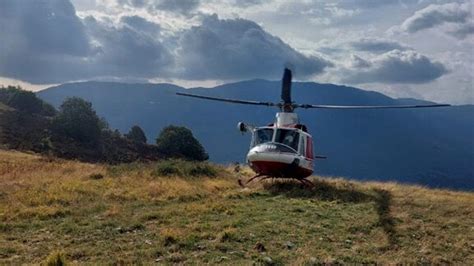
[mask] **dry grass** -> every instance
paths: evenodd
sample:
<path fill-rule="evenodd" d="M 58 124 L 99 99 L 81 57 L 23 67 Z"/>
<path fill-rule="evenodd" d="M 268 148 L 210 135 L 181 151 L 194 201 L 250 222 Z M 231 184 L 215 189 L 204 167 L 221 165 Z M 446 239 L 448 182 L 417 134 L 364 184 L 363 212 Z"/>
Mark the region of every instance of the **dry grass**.
<path fill-rule="evenodd" d="M 0 263 L 36 263 L 61 259 L 69 262 L 88 263 L 151 263 L 156 261 L 164 263 L 223 263 L 227 264 L 272 263 L 276 264 L 351 263 L 443 263 L 474 264 L 474 194 L 400 185 L 392 183 L 361 183 L 338 179 L 313 178 L 317 186 L 313 191 L 290 182 L 258 183 L 244 190 L 237 186 L 237 177 L 231 169 L 218 166 L 200 165 L 198 172 L 216 170 L 217 176 L 209 177 L 189 174 L 194 166 L 184 162 L 172 163 L 182 168 L 179 176 L 171 174 L 159 175 L 166 163 L 111 166 L 87 164 L 15 152 L 0 151 Z M 247 177 L 252 173 L 244 168 L 241 176 Z"/>

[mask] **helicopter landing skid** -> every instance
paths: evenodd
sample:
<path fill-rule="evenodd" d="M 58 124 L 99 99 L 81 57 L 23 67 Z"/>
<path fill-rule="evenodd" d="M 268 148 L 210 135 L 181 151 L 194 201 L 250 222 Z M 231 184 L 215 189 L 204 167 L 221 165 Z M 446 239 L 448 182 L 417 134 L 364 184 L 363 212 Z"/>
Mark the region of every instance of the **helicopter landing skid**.
<path fill-rule="evenodd" d="M 238 182 L 241 187 L 245 187 L 247 184 L 256 179 L 262 177 L 264 177 L 259 180 L 260 181 L 268 178 L 272 178 L 270 176 L 266 176 L 262 174 L 258 174 L 254 176 L 244 183 L 242 179 L 239 179 Z"/>
<path fill-rule="evenodd" d="M 303 179 L 296 179 L 305 186 L 308 186 L 306 187 L 311 188 L 315 187 L 315 184 L 309 180 L 305 178 L 301 178 Z"/>
<path fill-rule="evenodd" d="M 247 181 L 245 183 L 242 179 L 238 179 L 238 184 L 242 187 L 244 187 L 255 179 L 260 178 L 258 181 L 261 181 L 266 179 L 273 178 L 272 176 L 269 176 L 261 174 L 258 174 L 254 176 Z M 309 188 L 311 188 L 315 187 L 315 184 L 309 180 L 305 178 L 291 178 L 297 180 L 305 186 Z"/>

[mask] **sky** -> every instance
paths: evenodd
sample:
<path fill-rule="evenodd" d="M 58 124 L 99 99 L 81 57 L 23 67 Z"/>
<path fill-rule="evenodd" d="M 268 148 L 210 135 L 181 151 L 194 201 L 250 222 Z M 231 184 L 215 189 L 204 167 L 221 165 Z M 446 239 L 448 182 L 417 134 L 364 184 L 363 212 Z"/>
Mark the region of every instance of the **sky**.
<path fill-rule="evenodd" d="M 469 0 L 336 0 L 330 1 L 314 0 L 51 0 L 0 0 L 0 85 L 15 84 L 30 90 L 39 90 L 55 84 L 91 80 L 130 82 L 169 82 L 187 87 L 206 86 L 257 78 L 280 80 L 284 66 L 292 68 L 296 80 L 347 85 L 380 92 L 396 98 L 415 98 L 454 104 L 474 104 L 474 35 L 473 2 Z"/>

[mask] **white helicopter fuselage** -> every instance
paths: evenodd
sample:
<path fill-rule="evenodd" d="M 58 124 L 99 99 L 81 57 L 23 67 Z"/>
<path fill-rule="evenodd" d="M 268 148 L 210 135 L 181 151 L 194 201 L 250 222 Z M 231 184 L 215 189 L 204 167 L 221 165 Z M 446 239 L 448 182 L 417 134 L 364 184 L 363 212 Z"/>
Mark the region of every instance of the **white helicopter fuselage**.
<path fill-rule="evenodd" d="M 314 165 L 312 138 L 310 134 L 306 132 L 306 126 L 299 124 L 297 114 L 293 113 L 281 112 L 276 114 L 276 122 L 268 126 L 252 128 L 252 138 L 251 147 L 247 155 L 247 161 L 250 167 L 258 174 L 272 177 L 293 178 L 304 178 L 312 174 Z"/>

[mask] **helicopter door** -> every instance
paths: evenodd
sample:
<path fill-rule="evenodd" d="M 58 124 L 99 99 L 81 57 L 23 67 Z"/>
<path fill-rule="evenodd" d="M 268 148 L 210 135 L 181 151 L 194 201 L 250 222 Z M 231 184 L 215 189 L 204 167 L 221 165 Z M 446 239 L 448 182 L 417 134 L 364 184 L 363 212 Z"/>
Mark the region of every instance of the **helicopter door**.
<path fill-rule="evenodd" d="M 300 135 L 300 139 L 299 143 L 298 152 L 300 155 L 306 156 L 306 137 L 304 135 Z"/>
<path fill-rule="evenodd" d="M 313 149 L 313 142 L 311 137 L 310 136 L 306 136 L 306 157 L 310 159 L 312 159 L 314 158 Z"/>
<path fill-rule="evenodd" d="M 280 143 L 289 147 L 296 151 L 298 151 L 298 147 L 300 140 L 300 135 L 296 130 L 292 129 L 277 129 L 276 132 L 275 138 L 275 142 Z"/>

